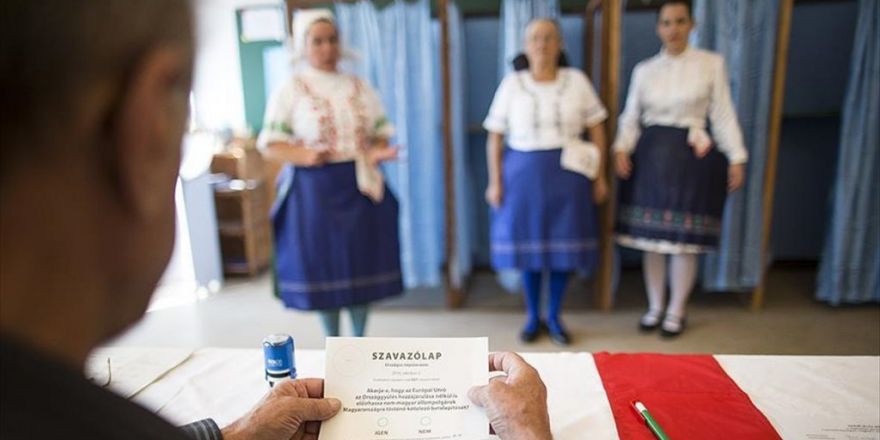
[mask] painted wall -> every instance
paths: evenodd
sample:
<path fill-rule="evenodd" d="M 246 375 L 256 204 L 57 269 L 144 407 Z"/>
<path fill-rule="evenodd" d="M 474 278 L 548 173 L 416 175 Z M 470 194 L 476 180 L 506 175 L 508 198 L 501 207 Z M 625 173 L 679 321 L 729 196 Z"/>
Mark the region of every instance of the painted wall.
<path fill-rule="evenodd" d="M 199 127 L 211 129 L 242 129 L 246 127 L 241 69 L 235 11 L 239 8 L 258 5 L 275 5 L 280 1 L 266 0 L 197 0 L 193 3 L 195 7 L 197 35 L 197 54 L 193 90 L 195 99 L 196 121 Z"/>

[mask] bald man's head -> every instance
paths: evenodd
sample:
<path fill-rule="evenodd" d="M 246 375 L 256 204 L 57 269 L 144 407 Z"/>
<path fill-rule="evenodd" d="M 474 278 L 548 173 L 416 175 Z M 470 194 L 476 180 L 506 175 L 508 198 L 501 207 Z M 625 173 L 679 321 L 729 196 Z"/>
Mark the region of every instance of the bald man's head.
<path fill-rule="evenodd" d="M 154 47 L 167 43 L 191 44 L 191 19 L 188 2 L 181 0 L 3 0 L 0 30 L 0 81 L 3 99 L 0 129 L 3 139 L 3 177 L 8 176 L 11 167 L 17 166 L 22 156 L 39 154 L 45 157 L 48 149 L 62 146 L 58 138 L 71 140 L 71 132 L 78 136 L 85 128 L 84 106 L 90 104 L 107 106 L 114 104 L 100 101 L 96 93 L 112 97 L 130 78 L 138 59 Z"/>
<path fill-rule="evenodd" d="M 0 323 L 4 332 L 78 363 L 92 347 L 138 320 L 144 313 L 151 294 L 171 255 L 174 233 L 174 190 L 180 158 L 180 143 L 185 130 L 193 60 L 192 26 L 188 2 L 181 0 L 4 0 L 0 30 L 0 85 L 3 97 L 0 130 L 2 149 L 0 190 L 2 246 Z"/>

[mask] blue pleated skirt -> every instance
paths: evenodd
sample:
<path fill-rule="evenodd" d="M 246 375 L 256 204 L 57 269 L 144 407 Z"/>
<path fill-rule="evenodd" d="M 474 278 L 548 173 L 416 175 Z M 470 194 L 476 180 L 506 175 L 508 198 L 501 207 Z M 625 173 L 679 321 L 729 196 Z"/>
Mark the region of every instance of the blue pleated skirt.
<path fill-rule="evenodd" d="M 620 180 L 616 233 L 641 240 L 661 241 L 675 245 L 693 245 L 709 249 L 717 247 L 721 229 L 722 218 L 727 192 L 728 160 L 723 154 L 713 147 L 704 158 L 697 158 L 687 140 L 688 129 L 660 126 L 651 126 L 644 129 L 632 156 L 633 170 L 629 180 Z"/>
<path fill-rule="evenodd" d="M 561 149 L 545 150 L 528 152 L 506 149 L 503 158 L 503 196 L 501 205 L 493 212 L 490 235 L 492 265 L 497 269 L 580 271 L 587 274 L 591 273 L 597 263 L 598 231 L 596 210 L 592 197 L 592 182 L 584 176 L 561 168 L 560 163 Z"/>
<path fill-rule="evenodd" d="M 287 307 L 306 310 L 336 308 L 362 304 L 400 294 L 403 290 L 400 265 L 398 229 L 398 202 L 387 188 L 382 202 L 375 204 L 357 189 L 354 162 L 330 164 L 315 168 L 295 168 L 288 164 L 278 176 L 278 197 L 272 212 L 275 246 L 276 292 Z"/>

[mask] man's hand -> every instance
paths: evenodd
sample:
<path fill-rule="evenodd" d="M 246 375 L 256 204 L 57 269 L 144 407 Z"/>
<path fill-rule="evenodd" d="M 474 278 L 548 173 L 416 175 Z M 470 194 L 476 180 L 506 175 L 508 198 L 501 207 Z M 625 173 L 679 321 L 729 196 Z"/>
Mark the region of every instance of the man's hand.
<path fill-rule="evenodd" d="M 341 409 L 341 402 L 336 399 L 323 399 L 323 379 L 298 379 L 279 382 L 251 411 L 222 430 L 224 440 L 236 440 L 240 439 L 259 440 L 289 439 L 294 440 L 317 440 L 320 422 L 329 419 Z"/>
<path fill-rule="evenodd" d="M 474 404 L 485 409 L 494 432 L 503 440 L 551 440 L 551 435 L 547 402 L 547 391 L 537 371 L 516 354 L 509 352 L 489 354 L 490 371 L 503 371 L 507 375 L 497 377 L 491 380 L 488 385 L 471 388 L 468 396 Z"/>

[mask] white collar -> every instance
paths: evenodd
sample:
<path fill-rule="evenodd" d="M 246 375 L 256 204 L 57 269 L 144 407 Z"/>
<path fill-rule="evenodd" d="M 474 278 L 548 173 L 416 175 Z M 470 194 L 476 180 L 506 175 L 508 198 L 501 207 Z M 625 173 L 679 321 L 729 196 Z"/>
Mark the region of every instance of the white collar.
<path fill-rule="evenodd" d="M 333 79 L 338 78 L 342 75 L 338 71 L 334 72 L 330 72 L 316 68 L 306 62 L 302 68 L 301 73 L 306 76 L 315 78 L 324 79 Z"/>
<path fill-rule="evenodd" d="M 555 79 L 551 81 L 536 81 L 529 70 L 527 69 L 518 72 L 527 82 L 529 84 L 539 87 L 554 87 L 564 83 L 564 78 L 567 74 L 564 67 L 558 67 L 557 70 Z"/>
<path fill-rule="evenodd" d="M 672 55 L 664 48 L 660 49 L 659 55 L 660 59 L 676 60 L 683 59 L 689 56 L 694 52 L 689 44 L 682 52 L 677 55 Z"/>

